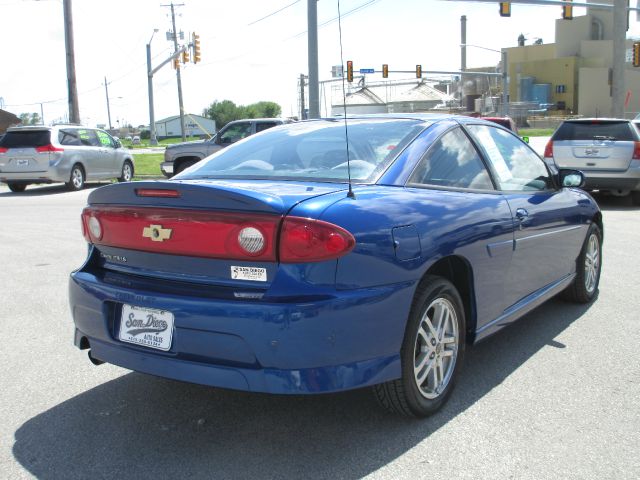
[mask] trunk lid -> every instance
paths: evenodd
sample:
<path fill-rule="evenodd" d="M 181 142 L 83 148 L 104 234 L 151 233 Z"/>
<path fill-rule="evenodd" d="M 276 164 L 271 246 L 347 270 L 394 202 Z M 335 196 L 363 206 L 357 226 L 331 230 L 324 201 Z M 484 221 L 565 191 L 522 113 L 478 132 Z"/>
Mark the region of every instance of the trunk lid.
<path fill-rule="evenodd" d="M 91 192 L 83 224 L 86 237 L 90 231 L 89 218 L 95 215 L 102 229 L 101 238 L 88 237 L 95 246 L 93 263 L 98 269 L 143 277 L 151 277 L 172 282 L 238 287 L 261 290 L 268 288 L 279 269 L 276 259 L 276 245 L 282 219 L 292 207 L 301 202 L 312 200 L 318 203 L 317 211 L 321 212 L 337 199 L 329 194 L 346 188 L 344 184 L 227 180 L 185 180 L 124 183 L 101 188 Z M 239 232 L 246 228 L 259 230 L 265 235 L 264 250 L 260 250 L 252 257 L 237 255 L 237 245 L 230 246 L 230 240 L 239 238 Z"/>

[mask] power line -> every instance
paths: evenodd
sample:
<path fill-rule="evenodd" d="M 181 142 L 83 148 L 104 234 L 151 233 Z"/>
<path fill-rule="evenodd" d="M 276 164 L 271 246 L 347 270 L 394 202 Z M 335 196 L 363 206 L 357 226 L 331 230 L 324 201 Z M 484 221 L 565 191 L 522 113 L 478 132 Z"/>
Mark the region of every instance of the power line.
<path fill-rule="evenodd" d="M 300 0 L 296 0 L 290 4 L 275 11 L 263 17 L 248 24 L 246 26 L 250 26 L 260 22 L 292 6 L 300 2 Z"/>

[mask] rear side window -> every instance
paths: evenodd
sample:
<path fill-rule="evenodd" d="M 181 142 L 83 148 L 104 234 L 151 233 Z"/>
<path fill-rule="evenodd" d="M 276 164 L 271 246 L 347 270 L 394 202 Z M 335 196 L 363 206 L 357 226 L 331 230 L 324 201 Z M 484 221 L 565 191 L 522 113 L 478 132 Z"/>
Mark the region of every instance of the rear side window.
<path fill-rule="evenodd" d="M 262 122 L 260 123 L 256 123 L 256 133 L 267 129 L 276 126 L 277 124 L 273 122 Z"/>
<path fill-rule="evenodd" d="M 431 147 L 414 172 L 409 180 L 410 184 L 426 185 L 489 190 L 494 188 L 489 175 L 480 157 L 472 144 L 462 130 L 457 128 L 446 133 Z"/>
<path fill-rule="evenodd" d="M 60 129 L 58 136 L 59 140 L 58 140 L 61 145 L 68 146 L 81 146 L 82 144 L 79 137 L 78 131 L 74 129 Z"/>
<path fill-rule="evenodd" d="M 590 122 L 564 122 L 555 133 L 553 136 L 553 141 L 576 140 L 605 140 L 636 141 L 636 136 L 632 130 L 629 122 L 621 122 L 601 121 L 595 120 Z"/>
<path fill-rule="evenodd" d="M 8 131 L 0 140 L 0 146 L 7 148 L 34 148 L 48 145 L 51 143 L 50 138 L 50 132 L 47 130 L 39 130 L 37 131 Z"/>

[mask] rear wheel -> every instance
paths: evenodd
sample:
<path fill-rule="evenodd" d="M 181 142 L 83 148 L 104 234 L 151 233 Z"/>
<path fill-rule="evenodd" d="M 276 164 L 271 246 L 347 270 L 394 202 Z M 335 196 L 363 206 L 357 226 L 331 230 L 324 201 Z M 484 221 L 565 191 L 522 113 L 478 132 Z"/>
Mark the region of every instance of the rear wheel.
<path fill-rule="evenodd" d="M 8 183 L 8 186 L 11 191 L 16 193 L 23 192 L 26 188 L 27 184 L 17 183 Z"/>
<path fill-rule="evenodd" d="M 121 175 L 118 179 L 119 182 L 128 182 L 132 180 L 133 176 L 133 166 L 130 161 L 128 161 L 128 160 L 124 162 Z"/>
<path fill-rule="evenodd" d="M 67 188 L 72 191 L 76 191 L 81 190 L 84 186 L 85 180 L 85 176 L 83 168 L 79 164 L 75 164 L 72 169 L 70 176 L 70 180 L 66 184 Z"/>
<path fill-rule="evenodd" d="M 633 191 L 631 192 L 631 196 L 632 204 L 635 206 L 640 206 L 640 191 Z"/>
<path fill-rule="evenodd" d="M 379 403 L 388 411 L 409 416 L 423 417 L 435 413 L 446 401 L 452 390 L 463 360 L 465 345 L 465 320 L 461 297 L 452 283 L 442 277 L 427 276 L 417 291 L 412 307 L 401 350 L 401 361 L 402 375 L 400 379 L 373 386 L 374 394 Z"/>
<path fill-rule="evenodd" d="M 589 229 L 580 254 L 577 260 L 576 271 L 576 276 L 573 282 L 563 293 L 564 298 L 570 301 L 581 303 L 588 303 L 594 298 L 598 290 L 600 276 L 602 263 L 602 235 L 598 226 L 594 222 Z"/>

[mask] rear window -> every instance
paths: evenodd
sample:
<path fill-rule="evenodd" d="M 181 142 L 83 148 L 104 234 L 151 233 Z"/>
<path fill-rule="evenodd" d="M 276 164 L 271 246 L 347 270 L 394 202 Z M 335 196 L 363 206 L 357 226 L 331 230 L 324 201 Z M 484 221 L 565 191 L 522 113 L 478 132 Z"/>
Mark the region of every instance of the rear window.
<path fill-rule="evenodd" d="M 0 140 L 0 146 L 7 148 L 32 148 L 50 145 L 50 132 L 47 130 L 41 130 L 39 131 L 12 131 L 6 132 L 4 136 Z"/>
<path fill-rule="evenodd" d="M 619 121 L 621 122 L 601 121 L 594 120 L 590 122 L 564 122 L 555 133 L 552 139 L 557 141 L 568 140 L 590 140 L 599 139 L 603 140 L 636 141 L 636 135 L 634 134 L 629 122 Z"/>
<path fill-rule="evenodd" d="M 216 153 L 185 174 L 175 178 L 248 178 L 267 179 L 271 178 L 328 181 L 345 181 L 349 175 L 347 160 L 347 146 L 344 123 L 335 119 L 292 124 L 288 126 L 268 130 L 258 136 L 254 136 Z M 381 174 L 399 152 L 427 126 L 428 122 L 412 120 L 382 119 L 359 120 L 355 119 L 348 122 L 348 145 L 351 177 L 353 181 L 368 182 Z"/>

